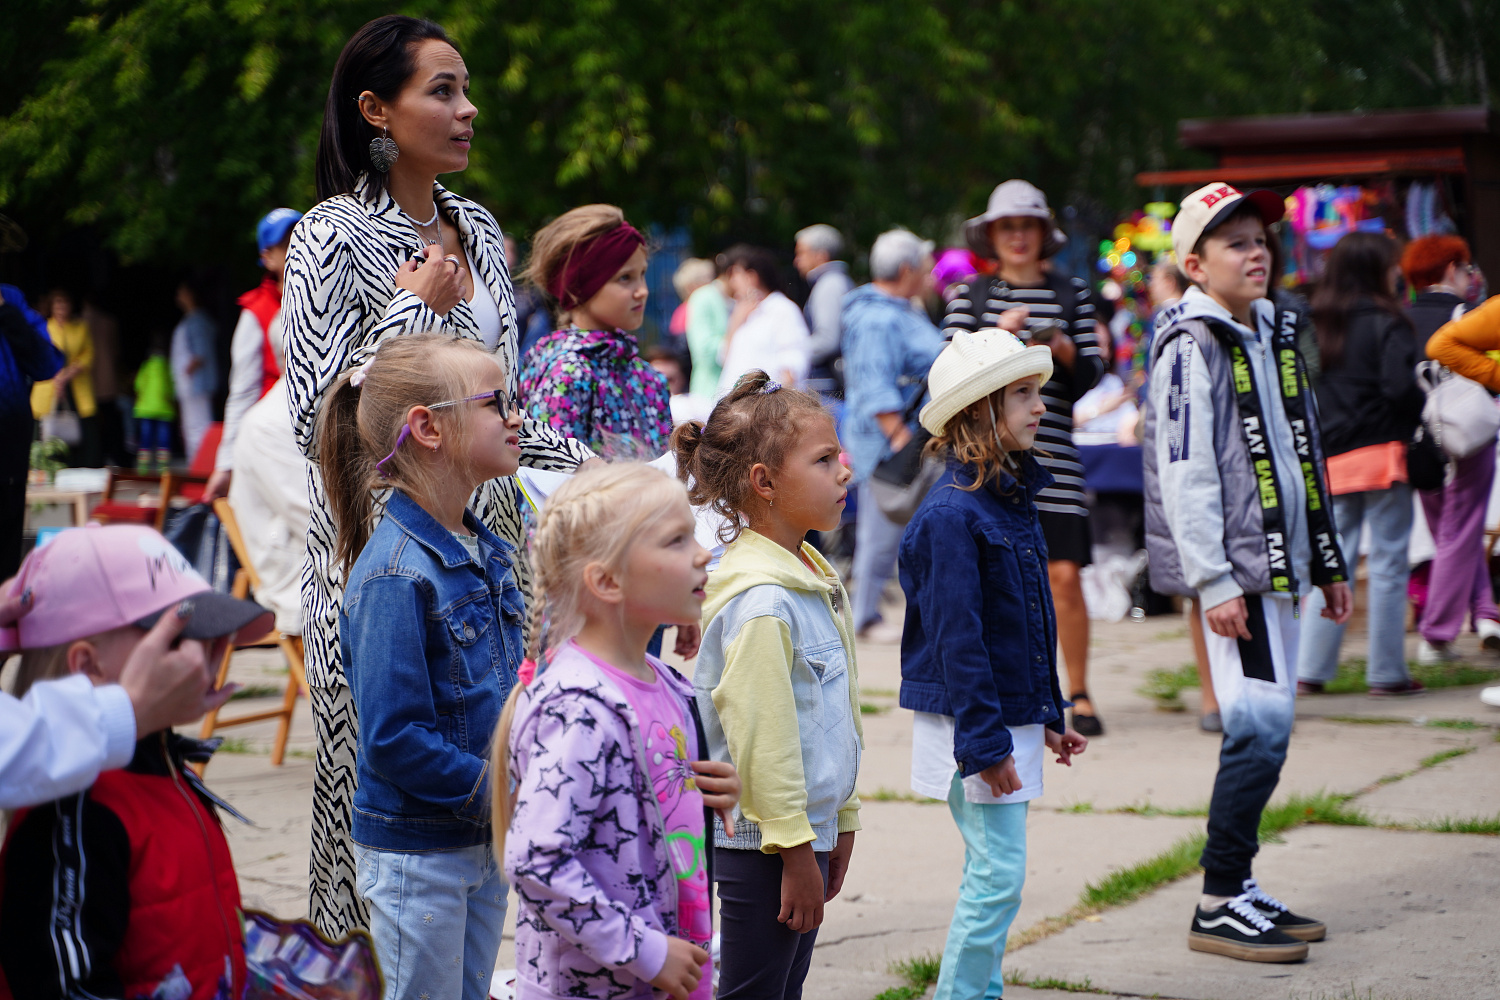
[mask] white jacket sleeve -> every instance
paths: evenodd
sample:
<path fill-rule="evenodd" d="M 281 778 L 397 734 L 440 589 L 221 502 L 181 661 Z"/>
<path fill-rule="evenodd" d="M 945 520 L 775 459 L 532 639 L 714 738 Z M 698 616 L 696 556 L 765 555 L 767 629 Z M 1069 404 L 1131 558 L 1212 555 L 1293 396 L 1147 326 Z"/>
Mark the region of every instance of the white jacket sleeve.
<path fill-rule="evenodd" d="M 124 689 L 118 685 L 96 687 L 85 677 L 76 675 L 65 679 L 41 682 L 33 686 L 23 701 L 0 693 L 0 808 L 11 809 L 40 804 L 78 792 L 92 784 L 100 772 L 125 766 L 132 758 L 136 739 L 134 709 Z"/>
<path fill-rule="evenodd" d="M 259 399 L 263 365 L 264 336 L 258 318 L 246 308 L 241 313 L 231 341 L 231 357 L 228 393 L 225 404 L 222 437 L 215 463 L 215 470 L 232 469 L 234 443 L 238 435 L 239 425 L 248 409 Z"/>
<path fill-rule="evenodd" d="M 1150 391 L 1157 416 L 1156 458 L 1165 515 L 1179 554 L 1185 583 L 1197 591 L 1203 609 L 1211 609 L 1244 593 L 1232 576 L 1232 567 L 1224 545 L 1224 516 L 1221 480 L 1215 448 L 1212 382 L 1206 362 L 1191 336 L 1180 335 L 1167 344 L 1153 369 Z"/>

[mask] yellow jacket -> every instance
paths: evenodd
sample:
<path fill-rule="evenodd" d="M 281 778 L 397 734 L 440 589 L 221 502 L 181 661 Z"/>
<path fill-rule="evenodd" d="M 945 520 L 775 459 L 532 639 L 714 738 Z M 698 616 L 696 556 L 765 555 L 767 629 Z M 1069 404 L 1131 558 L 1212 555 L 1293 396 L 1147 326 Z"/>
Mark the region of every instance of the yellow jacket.
<path fill-rule="evenodd" d="M 54 320 L 48 320 L 49 339 L 65 354 L 66 365 L 79 367 L 79 371 L 68 384 L 73 389 L 73 400 L 80 418 L 94 416 L 97 408 L 93 388 L 92 367 L 94 359 L 94 345 L 85 323 L 79 319 L 64 324 Z M 38 420 L 47 416 L 54 407 L 55 388 L 52 379 L 35 383 L 32 390 L 31 403 L 33 414 Z"/>

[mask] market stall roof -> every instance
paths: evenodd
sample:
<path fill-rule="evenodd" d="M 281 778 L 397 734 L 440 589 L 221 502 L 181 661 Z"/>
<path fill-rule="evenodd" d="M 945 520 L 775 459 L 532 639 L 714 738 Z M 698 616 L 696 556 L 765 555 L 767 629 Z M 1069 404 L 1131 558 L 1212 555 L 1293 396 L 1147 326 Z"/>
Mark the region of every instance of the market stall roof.
<path fill-rule="evenodd" d="M 1420 174 L 1465 174 L 1465 144 L 1475 136 L 1500 134 L 1500 120 L 1486 105 L 1347 113 L 1317 113 L 1213 119 L 1183 119 L 1177 127 L 1182 146 L 1218 153 L 1218 168 L 1143 172 L 1135 178 L 1140 186 L 1204 184 L 1216 180 L 1246 183 L 1287 182 L 1335 177 L 1367 177 Z"/>

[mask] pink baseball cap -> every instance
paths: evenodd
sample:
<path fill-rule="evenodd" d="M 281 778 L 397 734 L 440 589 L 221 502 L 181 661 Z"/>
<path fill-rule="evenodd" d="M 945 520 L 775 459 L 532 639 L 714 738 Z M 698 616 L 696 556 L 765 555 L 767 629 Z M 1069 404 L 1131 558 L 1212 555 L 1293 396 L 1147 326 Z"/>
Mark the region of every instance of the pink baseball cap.
<path fill-rule="evenodd" d="M 11 593 L 31 592 L 30 608 L 15 624 L 0 629 L 0 651 L 46 648 L 130 625 L 150 629 L 164 612 L 191 598 L 193 611 L 181 634 L 190 639 L 213 639 L 233 633 L 246 640 L 259 638 L 272 628 L 273 613 L 253 602 L 217 593 L 162 534 L 142 525 L 91 525 L 59 532 L 49 543 L 29 554 L 11 586 Z"/>

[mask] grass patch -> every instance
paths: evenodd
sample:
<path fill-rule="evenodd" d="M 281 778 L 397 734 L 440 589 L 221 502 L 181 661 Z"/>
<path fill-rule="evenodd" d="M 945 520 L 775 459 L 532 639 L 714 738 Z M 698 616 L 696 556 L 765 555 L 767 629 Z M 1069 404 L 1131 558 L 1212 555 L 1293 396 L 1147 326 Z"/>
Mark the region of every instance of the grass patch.
<path fill-rule="evenodd" d="M 1142 805 L 1130 805 L 1108 810 L 1113 814 L 1127 814 L 1150 818 L 1159 816 L 1178 817 L 1205 817 L 1209 814 L 1207 805 L 1195 807 L 1177 808 L 1163 808 L 1152 805 L 1148 802 Z"/>
<path fill-rule="evenodd" d="M 1078 814 L 1092 814 L 1095 810 L 1092 802 L 1079 802 L 1058 811 L 1065 813 Z"/>
<path fill-rule="evenodd" d="M 1466 755 L 1475 751 L 1476 747 L 1472 745 L 1458 747 L 1438 752 L 1422 759 L 1419 764 L 1418 770 L 1431 768 L 1447 761 Z"/>
<path fill-rule="evenodd" d="M 1189 663 L 1175 669 L 1156 668 L 1147 672 L 1145 684 L 1136 689 L 1138 693 L 1156 701 L 1158 710 L 1181 711 L 1185 708 L 1181 701 L 1180 695 L 1183 690 L 1200 687 L 1200 682 L 1195 664 Z"/>
<path fill-rule="evenodd" d="M 878 705 L 868 702 L 861 702 L 860 707 L 860 711 L 862 715 L 879 715 L 884 713 L 889 710 L 889 706 Z"/>
<path fill-rule="evenodd" d="M 1207 839 L 1204 834 L 1193 834 L 1179 840 L 1163 852 L 1141 863 L 1110 873 L 1097 883 L 1087 883 L 1080 898 L 1080 907 L 1090 912 L 1134 902 L 1160 886 L 1192 873 L 1198 868 L 1198 858 Z"/>
<path fill-rule="evenodd" d="M 913 802 L 921 804 L 941 804 L 942 800 L 936 799 L 910 792 L 894 790 L 881 786 L 871 793 L 860 793 L 861 801 L 888 802 Z"/>
<path fill-rule="evenodd" d="M 898 697 L 898 692 L 894 689 L 862 687 L 861 690 L 863 694 L 873 697 L 882 698 L 894 698 Z"/>
<path fill-rule="evenodd" d="M 231 701 L 246 699 L 270 697 L 277 697 L 282 695 L 286 692 L 283 686 L 265 685 L 249 685 L 238 690 L 230 697 Z"/>
<path fill-rule="evenodd" d="M 1048 990 L 1074 993 L 1103 994 L 1107 991 L 1093 987 L 1091 979 L 1086 976 L 1082 984 L 1052 977 L 1037 977 L 1028 979 L 1026 972 L 1014 970 L 1004 974 L 1004 981 L 1007 985 L 1020 986 L 1037 990 Z"/>
<path fill-rule="evenodd" d="M 939 974 L 941 955 L 930 953 L 893 963 L 888 967 L 890 972 L 907 980 L 904 984 L 889 989 L 877 994 L 874 1000 L 915 1000 L 923 995 L 930 986 L 936 982 Z"/>
<path fill-rule="evenodd" d="M 1320 792 L 1313 795 L 1293 795 L 1282 803 L 1270 806 L 1263 811 L 1258 836 L 1262 843 L 1280 842 L 1282 833 L 1296 826 L 1311 823 L 1328 825 L 1371 826 L 1376 824 L 1363 811 L 1346 806 L 1353 796 Z"/>
<path fill-rule="evenodd" d="M 1322 717 L 1324 721 L 1328 721 L 1347 724 L 1372 725 L 1389 725 L 1402 724 L 1409 725 L 1414 723 L 1414 719 L 1391 716 L 1329 715 Z"/>
<path fill-rule="evenodd" d="M 1411 660 L 1408 665 L 1410 676 L 1432 689 L 1490 683 L 1500 678 L 1500 669 L 1482 667 L 1467 663 L 1423 665 Z M 1326 693 L 1361 693 L 1369 690 L 1365 680 L 1366 659 L 1362 658 L 1349 658 L 1338 665 L 1336 676 L 1325 686 Z"/>
<path fill-rule="evenodd" d="M 1500 814 L 1489 817 L 1471 817 L 1463 818 L 1443 817 L 1439 819 L 1426 821 L 1401 828 L 1429 832 L 1476 834 L 1492 836 L 1500 836 Z"/>
<path fill-rule="evenodd" d="M 1440 728 L 1464 731 L 1472 731 L 1487 728 L 1470 719 L 1432 719 L 1425 722 L 1425 726 L 1433 728 Z"/>
<path fill-rule="evenodd" d="M 243 737 L 229 737 L 224 739 L 217 752 L 227 754 L 256 754 L 262 752 Z"/>
<path fill-rule="evenodd" d="M 1185 638 L 1189 636 L 1190 632 L 1189 628 L 1184 626 L 1174 629 L 1167 629 L 1156 633 L 1153 637 L 1152 642 L 1163 641 L 1168 641 Z"/>

